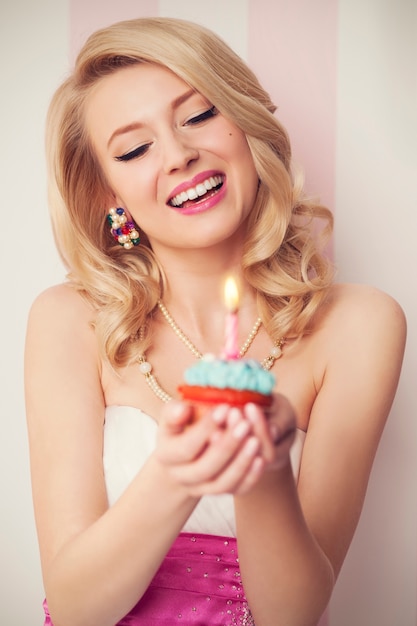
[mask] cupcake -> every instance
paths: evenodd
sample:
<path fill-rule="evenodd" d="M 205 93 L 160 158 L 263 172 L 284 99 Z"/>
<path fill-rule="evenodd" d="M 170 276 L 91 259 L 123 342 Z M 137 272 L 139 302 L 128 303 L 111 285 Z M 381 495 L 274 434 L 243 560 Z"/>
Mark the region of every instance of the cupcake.
<path fill-rule="evenodd" d="M 217 358 L 212 355 L 205 355 L 195 364 L 186 370 L 184 374 L 184 384 L 180 385 L 178 389 L 181 398 L 190 402 L 197 408 L 197 414 L 201 414 L 208 409 L 218 404 L 228 404 L 236 407 L 240 407 L 248 403 L 254 403 L 267 409 L 272 403 L 272 393 L 275 383 L 275 376 L 270 372 L 265 370 L 258 361 L 247 359 L 233 359 Z"/>

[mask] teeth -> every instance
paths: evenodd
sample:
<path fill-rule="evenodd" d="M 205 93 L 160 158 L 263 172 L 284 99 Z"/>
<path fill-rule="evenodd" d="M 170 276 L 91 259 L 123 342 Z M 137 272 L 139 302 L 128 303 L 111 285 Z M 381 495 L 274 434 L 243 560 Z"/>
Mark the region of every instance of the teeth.
<path fill-rule="evenodd" d="M 187 194 L 189 200 L 193 200 L 197 198 L 198 197 L 198 193 L 196 189 L 195 188 L 191 188 L 186 191 L 186 195 Z"/>
<path fill-rule="evenodd" d="M 209 191 L 222 183 L 222 177 L 218 175 L 209 178 L 193 187 L 186 190 L 175 196 L 169 201 L 172 206 L 180 206 L 188 200 L 194 200 L 205 195 Z"/>
<path fill-rule="evenodd" d="M 200 184 L 196 186 L 196 190 L 198 194 L 199 197 L 203 195 L 207 192 L 207 190 L 204 184 Z"/>

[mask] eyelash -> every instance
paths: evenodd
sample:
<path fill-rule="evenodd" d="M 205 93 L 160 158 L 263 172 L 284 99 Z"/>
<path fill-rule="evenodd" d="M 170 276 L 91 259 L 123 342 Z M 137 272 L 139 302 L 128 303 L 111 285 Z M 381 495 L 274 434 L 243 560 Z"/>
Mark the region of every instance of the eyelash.
<path fill-rule="evenodd" d="M 117 161 L 126 162 L 144 155 L 151 144 L 144 144 L 129 152 L 120 156 L 116 156 L 115 159 Z"/>
<path fill-rule="evenodd" d="M 212 106 L 211 108 L 196 116 L 189 119 L 185 124 L 185 125 L 189 125 L 198 124 L 217 115 L 218 112 L 215 106 Z"/>
<path fill-rule="evenodd" d="M 195 116 L 186 121 L 184 125 L 187 126 L 197 125 L 203 122 L 216 116 L 218 112 L 215 106 L 212 106 L 211 108 L 198 115 Z M 126 162 L 144 155 L 148 149 L 151 144 L 144 144 L 129 152 L 120 156 L 116 156 L 115 159 L 117 161 Z"/>

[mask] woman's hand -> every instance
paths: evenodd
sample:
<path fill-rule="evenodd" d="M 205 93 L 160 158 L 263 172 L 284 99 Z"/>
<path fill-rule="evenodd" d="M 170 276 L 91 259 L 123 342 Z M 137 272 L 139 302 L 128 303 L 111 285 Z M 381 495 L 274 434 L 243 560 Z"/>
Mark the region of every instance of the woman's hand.
<path fill-rule="evenodd" d="M 267 418 L 259 407 L 250 403 L 241 409 L 224 405 L 219 405 L 202 416 L 199 420 L 194 421 L 193 408 L 185 403 L 170 402 L 164 408 L 161 416 L 156 453 L 159 462 L 167 468 L 171 477 L 188 491 L 190 495 L 199 497 L 206 494 L 230 493 L 240 495 L 247 492 L 259 479 L 266 468 L 278 469 L 289 461 L 289 453 L 295 430 L 295 416 L 289 404 L 283 396 L 277 396 Z"/>
<path fill-rule="evenodd" d="M 261 451 L 263 457 L 267 468 L 276 470 L 281 468 L 288 463 L 290 450 L 295 438 L 296 426 L 296 416 L 292 406 L 286 397 L 280 394 L 274 394 L 274 398 L 273 403 L 266 413 L 258 406 L 254 404 L 247 404 L 244 408 L 244 415 L 252 425 L 253 433 L 260 441 L 262 446 Z"/>

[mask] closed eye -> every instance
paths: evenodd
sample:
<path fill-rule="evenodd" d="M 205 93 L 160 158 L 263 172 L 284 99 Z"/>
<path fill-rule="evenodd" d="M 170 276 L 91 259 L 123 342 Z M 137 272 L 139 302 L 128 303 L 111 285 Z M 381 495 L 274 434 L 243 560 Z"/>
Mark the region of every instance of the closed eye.
<path fill-rule="evenodd" d="M 196 125 L 216 116 L 218 112 L 215 106 L 212 106 L 211 108 L 198 115 L 191 118 L 186 121 L 184 125 L 186 126 L 189 125 Z"/>
<path fill-rule="evenodd" d="M 118 156 L 115 157 L 115 160 L 119 161 L 126 162 L 131 160 L 142 156 L 146 153 L 149 148 L 151 144 L 144 144 L 125 154 Z"/>

